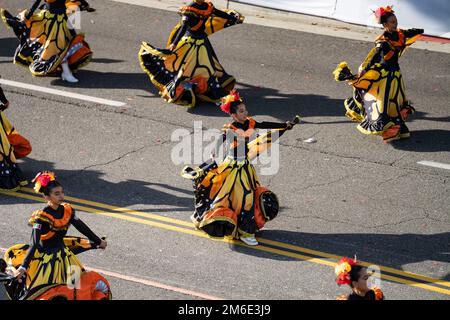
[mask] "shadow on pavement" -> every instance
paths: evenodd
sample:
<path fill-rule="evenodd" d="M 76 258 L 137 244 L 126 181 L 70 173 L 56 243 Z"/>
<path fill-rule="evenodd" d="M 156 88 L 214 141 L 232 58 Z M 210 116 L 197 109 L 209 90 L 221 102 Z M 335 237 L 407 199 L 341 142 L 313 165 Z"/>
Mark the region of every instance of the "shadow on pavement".
<path fill-rule="evenodd" d="M 319 234 L 277 230 L 263 230 L 256 235 L 258 239 L 259 237 L 290 244 L 309 249 L 336 255 L 340 257 L 344 256 L 353 257 L 356 255 L 359 260 L 403 270 L 404 265 L 426 262 L 431 263 L 431 266 L 435 266 L 437 270 L 442 267 L 442 263 L 450 263 L 450 232 L 435 234 L 363 234 L 359 233 L 349 234 Z M 298 259 L 257 250 L 250 249 L 246 247 L 231 245 L 231 249 L 237 252 L 269 259 L 284 261 L 298 261 Z M 450 272 L 448 272 L 441 280 L 450 280 Z M 300 254 L 309 255 L 306 253 L 291 251 Z M 279 249 L 289 251 L 289 250 L 276 247 Z M 431 272 L 436 271 L 431 268 Z"/>
<path fill-rule="evenodd" d="M 129 207 L 134 205 L 171 206 L 168 208 L 155 208 L 147 209 L 153 213 L 193 211 L 193 192 L 188 190 L 169 185 L 156 182 L 132 180 L 126 180 L 118 182 L 110 182 L 102 178 L 103 172 L 91 169 L 85 170 L 63 170 L 55 169 L 54 164 L 50 162 L 35 160 L 31 158 L 25 158 L 18 164 L 30 182 L 38 172 L 45 170 L 54 171 L 65 190 L 66 195 L 110 205 L 118 207 Z M 10 204 L 27 202 L 29 201 L 19 198 L 0 195 L 0 202 Z M 31 182 L 28 187 L 33 188 Z M 144 212 L 146 210 L 138 210 Z"/>
<path fill-rule="evenodd" d="M 76 74 L 76 76 L 80 81 L 75 84 L 68 83 L 58 78 L 50 82 L 52 86 L 58 87 L 73 88 L 73 87 L 82 88 L 113 89 L 122 89 L 143 90 L 159 98 L 158 91 L 150 82 L 148 76 L 144 73 L 131 73 L 101 72 L 84 69 L 80 69 Z"/>
<path fill-rule="evenodd" d="M 320 124 L 352 123 L 344 117 L 345 111 L 343 104 L 343 100 L 330 98 L 325 96 L 312 94 L 291 94 L 281 93 L 278 89 L 254 86 L 249 84 L 239 83 L 237 86 L 238 91 L 243 99 L 251 116 L 255 116 L 265 115 L 272 116 L 283 122 L 291 119 L 297 114 L 304 118 L 311 117 L 340 117 L 340 120 L 334 121 L 314 122 Z M 229 117 L 221 111 L 219 107 L 211 103 L 202 103 L 194 108 L 190 108 L 188 112 L 195 114 L 206 116 L 218 116 Z"/>
<path fill-rule="evenodd" d="M 412 122 L 415 120 L 425 120 L 441 122 L 450 122 L 450 116 L 444 117 L 430 117 L 426 115 L 428 114 L 427 112 L 417 111 L 410 117 L 412 118 L 408 118 L 408 122 Z"/>
<path fill-rule="evenodd" d="M 404 234 L 362 233 L 320 234 L 267 229 L 257 233 L 257 237 L 280 242 L 340 256 L 356 256 L 361 260 L 402 270 L 404 266 L 420 263 L 426 263 L 430 274 L 442 272 L 443 264 L 450 264 L 450 232 L 434 234 Z M 95 170 L 56 170 L 53 163 L 28 158 L 24 160 L 21 166 L 27 177 L 31 178 L 40 170 L 54 170 L 68 195 L 121 207 L 127 207 L 135 205 L 170 206 L 170 208 L 161 210 L 151 208 L 151 212 L 192 211 L 193 207 L 192 192 L 188 190 L 160 183 L 134 180 L 128 180 L 117 182 L 111 182 L 102 178 L 103 173 Z M 257 250 L 241 246 L 230 245 L 231 250 L 247 255 L 255 256 L 267 259 L 283 261 L 300 261 L 295 258 Z M 0 195 L 1 204 L 35 203 L 29 200 Z M 450 281 L 450 273 L 448 272 L 441 280 Z M 289 249 L 275 247 L 288 252 Z M 180 194 L 187 196 L 174 195 L 173 192 Z M 305 255 L 303 252 L 289 251 L 294 252 Z"/>
<path fill-rule="evenodd" d="M 11 37 L 9 38 L 0 38 L 0 57 L 9 57 L 13 58 L 16 49 L 19 44 L 19 40 L 15 37 Z M 0 21 L 1 24 L 0 27 L 4 27 L 3 23 Z"/>
<path fill-rule="evenodd" d="M 450 131 L 444 130 L 435 129 L 433 130 L 429 130 L 411 131 L 411 137 L 408 139 L 400 140 L 391 142 L 392 146 L 397 149 L 406 151 L 417 152 L 450 152 Z"/>
<path fill-rule="evenodd" d="M 90 61 L 93 63 L 110 64 L 114 63 L 118 63 L 125 62 L 122 60 L 111 59 L 105 58 L 94 58 Z"/>

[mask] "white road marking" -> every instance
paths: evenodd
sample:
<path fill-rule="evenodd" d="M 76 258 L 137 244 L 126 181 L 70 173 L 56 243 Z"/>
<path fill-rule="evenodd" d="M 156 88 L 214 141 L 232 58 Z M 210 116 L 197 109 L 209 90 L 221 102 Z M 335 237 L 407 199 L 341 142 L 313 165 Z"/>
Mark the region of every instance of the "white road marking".
<path fill-rule="evenodd" d="M 110 100 L 89 96 L 70 92 L 48 88 L 19 82 L 4 79 L 0 79 L 0 84 L 8 86 L 16 87 L 55 95 L 81 100 L 92 102 L 100 104 L 105 105 L 116 107 L 122 107 L 126 105 L 126 103 Z"/>
<path fill-rule="evenodd" d="M 119 274 L 117 273 L 94 268 L 86 267 L 86 269 L 92 271 L 103 274 L 103 275 L 141 284 L 154 287 L 187 295 L 193 296 L 207 300 L 225 300 L 221 298 L 189 290 L 168 285 L 149 280 L 136 278 L 131 276 Z"/>
<path fill-rule="evenodd" d="M 437 168 L 450 170 L 450 164 L 441 163 L 437 162 L 429 161 L 420 161 L 416 163 L 423 165 Z"/>
<path fill-rule="evenodd" d="M 93 268 L 86 266 L 84 266 L 86 270 L 96 272 L 102 274 L 106 276 L 112 277 L 127 281 L 141 284 L 162 289 L 196 297 L 207 300 L 223 300 L 225 299 L 190 290 L 172 286 L 145 279 L 142 279 L 131 276 L 121 274 L 109 271 Z M 8 249 L 0 247 L 0 252 L 6 252 Z M 114 296 L 114 291 L 112 290 L 113 298 Z"/>

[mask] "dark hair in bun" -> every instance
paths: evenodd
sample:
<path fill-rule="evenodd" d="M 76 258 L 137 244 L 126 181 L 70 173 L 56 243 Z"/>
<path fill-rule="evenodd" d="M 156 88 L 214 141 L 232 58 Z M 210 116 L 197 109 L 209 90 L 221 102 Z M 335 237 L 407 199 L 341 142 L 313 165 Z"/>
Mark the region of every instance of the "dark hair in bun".
<path fill-rule="evenodd" d="M 54 180 L 54 181 L 49 182 L 47 186 L 41 186 L 39 192 L 45 194 L 43 195 L 49 196 L 53 189 L 57 187 L 60 187 L 61 185 L 58 181 Z"/>

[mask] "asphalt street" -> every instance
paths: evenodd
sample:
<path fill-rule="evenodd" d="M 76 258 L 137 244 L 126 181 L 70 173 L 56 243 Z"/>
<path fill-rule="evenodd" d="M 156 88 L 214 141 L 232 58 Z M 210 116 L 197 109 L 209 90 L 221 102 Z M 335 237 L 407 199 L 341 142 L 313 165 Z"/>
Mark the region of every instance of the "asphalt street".
<path fill-rule="evenodd" d="M 127 103 L 122 107 L 115 107 L 3 85 L 11 105 L 6 114 L 21 134 L 31 141 L 34 151 L 19 164 L 30 180 L 40 170 L 54 170 L 74 203 L 87 208 L 77 210 L 81 218 L 98 234 L 108 236 L 108 249 L 84 253 L 79 259 L 87 266 L 224 299 L 332 299 L 348 290 L 336 286 L 332 264 L 340 256 L 349 256 L 382 267 L 382 275 L 389 274 L 380 282 L 387 299 L 450 299 L 450 170 L 420 165 L 418 161 L 433 161 L 450 165 L 450 53 L 410 48 L 400 60 L 408 97 L 413 101 L 417 112 L 408 123 L 411 139 L 384 144 L 378 138 L 362 135 L 344 115 L 343 100 L 352 94 L 350 86 L 334 81 L 332 72 L 337 64 L 345 59 L 354 71 L 374 45 L 368 42 L 249 24 L 234 26 L 213 35 L 210 39 L 223 66 L 238 79 L 238 88 L 253 116 L 259 121 L 286 121 L 299 114 L 303 121 L 281 138 L 279 172 L 275 175 L 261 177 L 262 182 L 279 196 L 282 211 L 257 237 L 265 242 L 258 249 L 204 238 L 188 222 L 194 206 L 191 182 L 179 176 L 183 164 L 174 164 L 170 158 L 177 143 L 170 138 L 176 130 L 185 129 L 192 134 L 195 121 L 201 121 L 204 129 L 219 128 L 230 119 L 213 104 L 203 103 L 191 110 L 164 102 L 140 68 L 137 56 L 141 40 L 164 48 L 167 36 L 180 17 L 173 12 L 104 0 L 91 1 L 98 11 L 82 15 L 82 30 L 94 53 L 94 61 L 76 74 L 80 82 L 74 85 L 63 82 L 57 77 L 33 78 L 28 70 L 10 63 L 18 43 L 12 31 L 0 25 L 0 74 L 3 79 Z M 28 242 L 31 230 L 26 224 L 30 214 L 44 205 L 26 190 L 17 195 L 0 194 L 0 248 Z M 202 299 L 195 295 L 110 277 L 114 299 Z M 15 13 L 29 5 L 29 1 L 0 1 L 0 6 Z M 313 138 L 318 142 L 306 143 L 307 138 Z"/>

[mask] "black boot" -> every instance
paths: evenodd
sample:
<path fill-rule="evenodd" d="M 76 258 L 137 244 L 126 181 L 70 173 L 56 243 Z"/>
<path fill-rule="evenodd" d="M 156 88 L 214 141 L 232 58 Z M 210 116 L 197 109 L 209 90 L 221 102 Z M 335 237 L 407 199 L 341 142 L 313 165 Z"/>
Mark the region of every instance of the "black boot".
<path fill-rule="evenodd" d="M 400 129 L 400 137 L 401 139 L 405 139 L 410 137 L 410 132 L 407 126 L 403 123 L 402 122 Z"/>
<path fill-rule="evenodd" d="M 20 186 L 24 186 L 28 185 L 28 181 L 22 171 L 16 163 L 12 163 L 11 165 L 10 163 L 11 170 L 14 176 L 15 180 L 19 182 Z"/>
<path fill-rule="evenodd" d="M 18 180 L 16 180 L 15 176 L 8 162 L 4 158 L 4 160 L 0 162 L 0 190 L 5 191 L 16 191 L 20 188 L 20 184 Z"/>

